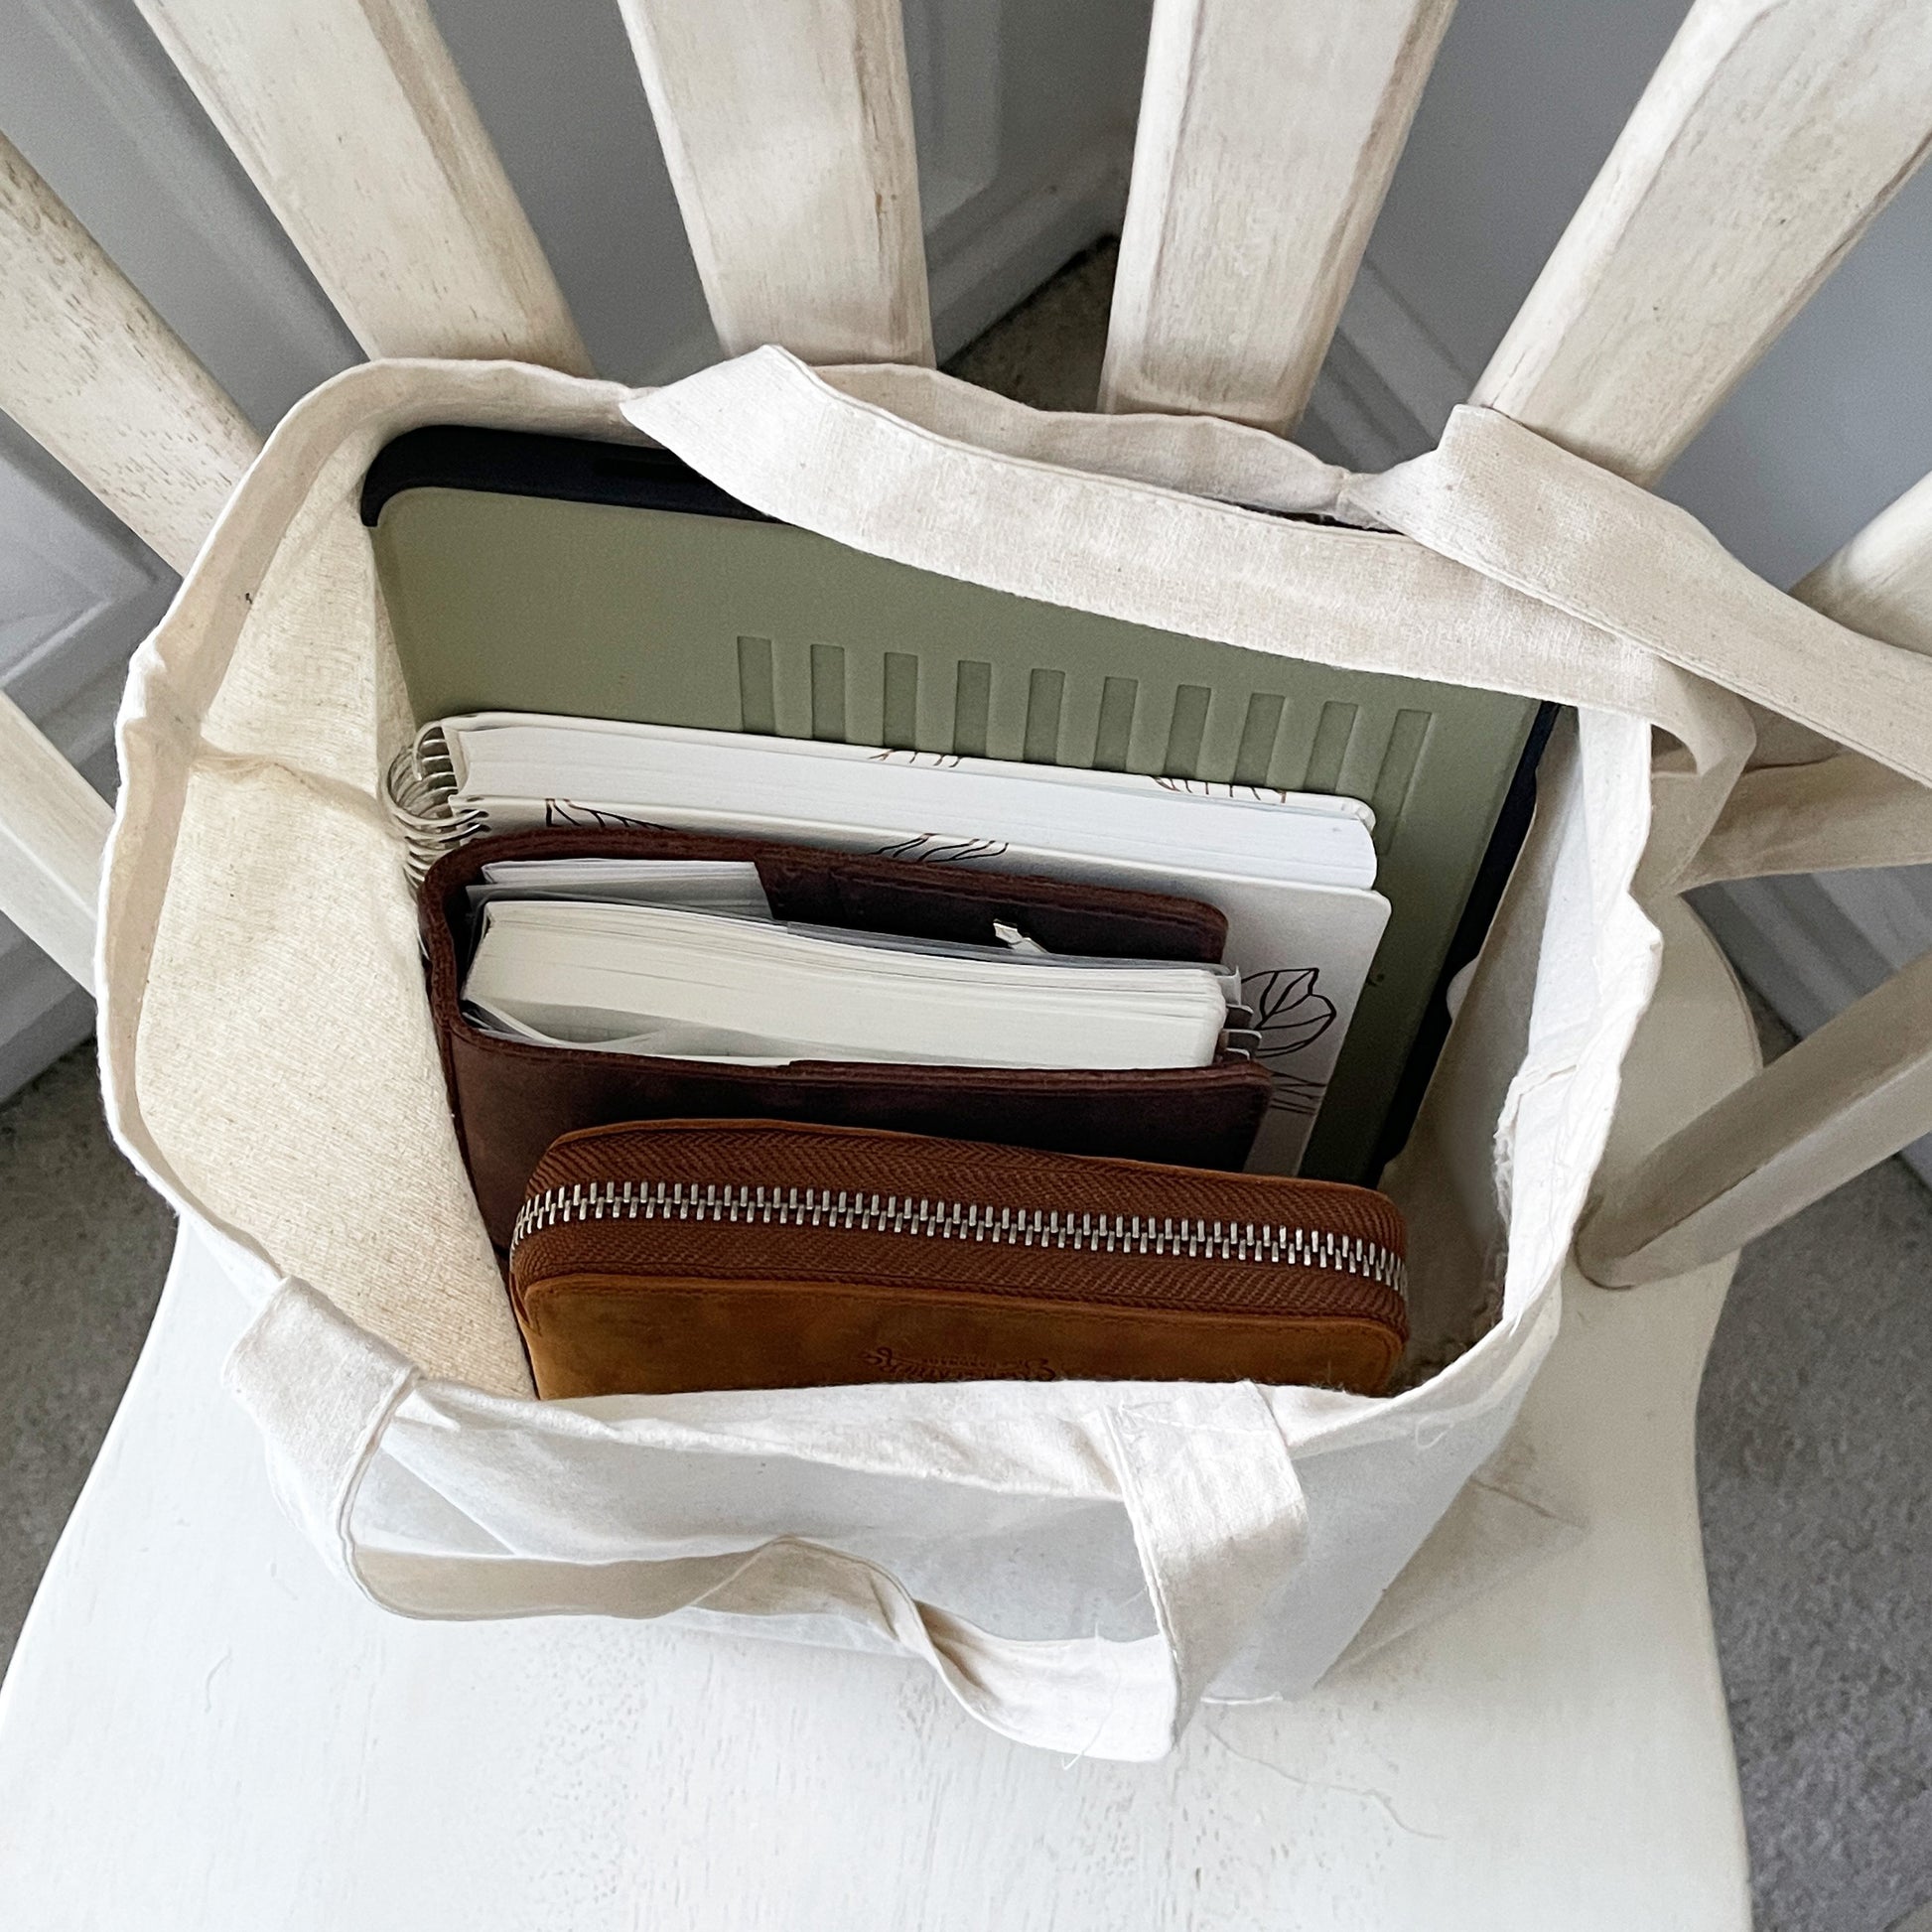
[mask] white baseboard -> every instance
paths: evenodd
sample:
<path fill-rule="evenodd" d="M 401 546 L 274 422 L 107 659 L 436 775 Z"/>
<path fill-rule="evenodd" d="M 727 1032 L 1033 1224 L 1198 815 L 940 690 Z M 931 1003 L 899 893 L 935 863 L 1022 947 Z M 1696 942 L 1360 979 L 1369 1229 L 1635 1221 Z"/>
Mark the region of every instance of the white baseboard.
<path fill-rule="evenodd" d="M 1117 233 L 1124 209 L 1132 144 L 1124 132 L 1117 143 L 1097 143 L 1057 170 L 1051 179 L 991 217 L 978 211 L 985 198 L 966 204 L 928 236 L 930 291 L 936 351 L 943 362 L 1039 287 L 1053 272 L 1103 235 Z"/>
<path fill-rule="evenodd" d="M 94 1027 L 94 1000 L 50 959 L 9 927 L 13 944 L 0 948 L 0 1099 L 13 1094 L 92 1034 Z"/>
<path fill-rule="evenodd" d="M 1472 384 L 1374 267 L 1365 260 L 1357 275 L 1296 437 L 1325 457 L 1363 471 L 1379 470 L 1429 450 L 1439 439 L 1452 409 L 1467 397 Z"/>
<path fill-rule="evenodd" d="M 1118 232 L 1125 202 L 1132 143 L 1124 133 L 1117 141 L 1094 144 L 1062 165 L 1051 178 L 997 211 L 989 209 L 990 194 L 976 195 L 943 216 L 927 234 L 929 289 L 936 352 L 943 362 L 1035 291 L 1061 266 L 1104 235 Z M 709 324 L 686 333 L 652 365 L 647 380 L 667 384 L 718 359 L 720 350 Z"/>

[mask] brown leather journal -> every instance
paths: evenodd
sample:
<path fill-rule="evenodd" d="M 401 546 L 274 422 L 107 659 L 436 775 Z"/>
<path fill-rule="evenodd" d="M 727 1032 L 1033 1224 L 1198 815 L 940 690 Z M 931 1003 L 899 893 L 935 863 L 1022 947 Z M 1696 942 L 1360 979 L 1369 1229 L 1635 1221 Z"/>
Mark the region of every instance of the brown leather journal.
<path fill-rule="evenodd" d="M 542 1397 L 984 1379 L 1197 1379 L 1318 1384 L 1370 1395 L 1383 1390 L 1406 1341 L 1403 1218 L 1387 1196 L 1352 1185 L 1031 1152 L 974 1143 L 765 1121 L 664 1121 L 567 1134 L 539 1162 L 512 1232 L 509 1286 Z"/>
<path fill-rule="evenodd" d="M 467 890 L 492 861 L 582 857 L 751 860 L 778 919 L 990 943 L 996 921 L 1012 923 L 1049 950 L 1100 956 L 1218 962 L 1225 939 L 1225 916 L 1199 901 L 923 862 L 838 854 L 771 841 L 634 828 L 523 832 L 479 839 L 442 858 L 425 879 L 418 897 L 431 1004 L 461 1148 L 492 1243 L 505 1249 L 528 1177 L 549 1145 L 572 1129 L 625 1121 L 757 1117 L 898 1131 L 1233 1170 L 1245 1163 L 1273 1093 L 1269 1073 L 1257 1062 L 1224 1054 L 1208 1067 L 1098 1072 L 810 1061 L 770 1067 L 548 1047 L 489 1035 L 465 1019 L 459 994 L 471 944 Z"/>

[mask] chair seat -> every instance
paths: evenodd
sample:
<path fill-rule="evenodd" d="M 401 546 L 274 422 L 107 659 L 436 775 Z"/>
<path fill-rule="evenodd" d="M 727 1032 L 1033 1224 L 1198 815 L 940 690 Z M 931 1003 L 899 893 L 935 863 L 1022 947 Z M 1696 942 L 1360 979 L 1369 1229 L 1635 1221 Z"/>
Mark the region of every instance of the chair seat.
<path fill-rule="evenodd" d="M 593 1619 L 433 1625 L 386 1616 L 331 1580 L 270 1497 L 257 1438 L 216 1384 L 221 1358 L 246 1319 L 240 1299 L 193 1232 L 184 1234 L 142 1362 L 36 1600 L 0 1704 L 0 1893 L 20 1926 L 315 1932 L 408 1925 L 420 1932 L 663 1926 L 691 1932 L 1158 1928 L 1214 1924 L 1431 1932 L 1748 1927 L 1742 1828 L 1704 1581 L 1693 1466 L 1696 1388 L 1731 1269 L 1727 1261 L 1651 1288 L 1610 1293 L 1571 1276 L 1560 1337 L 1505 1449 L 1511 1483 L 1588 1531 L 1559 1554 L 1347 1666 L 1298 1704 L 1206 1708 L 1173 1757 L 1151 1767 L 1065 1760 L 1013 1745 L 973 1725 L 923 1673 L 891 1660 Z M 1690 913 L 1669 909 L 1664 984 L 1632 1056 L 1611 1161 L 1624 1164 L 1755 1070 L 1757 1050 L 1735 982 Z"/>

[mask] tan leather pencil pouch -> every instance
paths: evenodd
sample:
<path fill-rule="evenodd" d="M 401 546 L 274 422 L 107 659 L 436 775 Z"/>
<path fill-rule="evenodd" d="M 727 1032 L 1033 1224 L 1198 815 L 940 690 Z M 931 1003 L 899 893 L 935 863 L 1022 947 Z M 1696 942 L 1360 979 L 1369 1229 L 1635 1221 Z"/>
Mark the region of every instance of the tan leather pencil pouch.
<path fill-rule="evenodd" d="M 771 1121 L 659 1121 L 571 1132 L 549 1148 L 533 1173 L 510 1243 L 510 1289 L 541 1395 L 551 1397 L 906 1381 L 1005 1379 L 1197 1379 L 1319 1384 L 1366 1394 L 1383 1390 L 1406 1341 L 1403 1218 L 1386 1195 L 1346 1184 L 1203 1171 L 901 1134 Z"/>

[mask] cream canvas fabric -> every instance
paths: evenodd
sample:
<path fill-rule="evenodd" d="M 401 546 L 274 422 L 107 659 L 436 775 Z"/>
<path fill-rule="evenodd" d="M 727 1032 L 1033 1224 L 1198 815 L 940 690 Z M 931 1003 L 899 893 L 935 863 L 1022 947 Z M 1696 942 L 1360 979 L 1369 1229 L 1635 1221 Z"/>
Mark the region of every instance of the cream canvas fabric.
<path fill-rule="evenodd" d="M 1760 818 L 1725 803 L 1753 749 L 1744 692 L 1834 738 L 1890 857 L 1932 857 L 1918 792 L 1932 740 L 1932 663 L 1840 628 L 1753 579 L 1687 516 L 1484 410 L 1459 410 L 1438 452 L 1377 478 L 1350 477 L 1264 433 L 1203 419 L 1040 415 L 918 368 L 813 369 L 767 347 L 648 395 L 513 364 L 385 362 L 349 370 L 290 413 L 238 489 L 160 628 L 137 655 L 119 725 L 123 787 L 108 863 L 99 976 L 109 1112 L 122 1145 L 179 1208 L 210 1228 L 259 1314 L 229 1366 L 232 1388 L 261 1425 L 282 1496 L 328 1559 L 379 1602 L 412 1616 L 663 1615 L 921 1657 L 976 1717 L 1012 1737 L 1061 1750 L 1143 1759 L 1166 1751 L 1199 1698 L 1293 1696 L 1333 1664 L 1428 1538 L 1400 1595 L 1409 1621 L 1552 1533 L 1542 1514 L 1473 1474 L 1498 1446 L 1556 1329 L 1560 1277 L 1613 1112 L 1620 1061 L 1656 979 L 1659 941 L 1640 901 L 1682 880 L 1807 848 L 1784 798 Z M 380 804 L 381 772 L 411 729 L 355 498 L 370 459 L 394 435 L 433 421 L 658 440 L 745 501 L 846 543 L 979 583 L 1258 649 L 1548 697 L 1577 707 L 1544 759 L 1536 820 L 1411 1143 L 1387 1183 L 1411 1217 L 1415 1384 L 1389 1400 L 1243 1385 L 974 1384 L 539 1403 L 460 1166 L 436 1060 L 401 856 Z M 1282 520 L 1278 510 L 1322 511 L 1348 527 Z"/>

